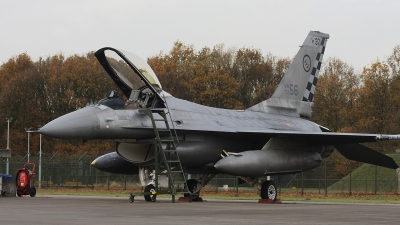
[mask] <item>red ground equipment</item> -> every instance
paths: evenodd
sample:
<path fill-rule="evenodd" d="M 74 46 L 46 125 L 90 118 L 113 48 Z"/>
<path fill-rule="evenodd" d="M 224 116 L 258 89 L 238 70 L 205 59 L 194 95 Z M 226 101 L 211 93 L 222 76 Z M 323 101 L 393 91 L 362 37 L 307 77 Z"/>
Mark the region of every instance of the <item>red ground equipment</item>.
<path fill-rule="evenodd" d="M 36 194 L 36 189 L 34 186 L 34 180 L 33 182 L 35 171 L 35 167 L 36 167 L 34 163 L 26 163 L 23 167 L 23 168 L 18 169 L 18 171 L 16 177 L 17 194 L 20 198 L 23 195 L 29 195 L 33 198 Z"/>

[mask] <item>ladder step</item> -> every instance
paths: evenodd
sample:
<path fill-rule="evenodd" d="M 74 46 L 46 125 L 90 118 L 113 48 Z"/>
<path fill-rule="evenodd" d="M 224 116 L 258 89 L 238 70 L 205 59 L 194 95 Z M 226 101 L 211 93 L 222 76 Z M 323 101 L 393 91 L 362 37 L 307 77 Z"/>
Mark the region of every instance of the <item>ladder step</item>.
<path fill-rule="evenodd" d="M 184 184 L 187 182 L 185 181 L 177 180 L 179 181 L 173 181 L 174 184 Z"/>
<path fill-rule="evenodd" d="M 174 142 L 174 140 L 168 139 L 160 139 L 161 142 Z"/>
<path fill-rule="evenodd" d="M 174 174 L 183 173 L 183 171 L 170 171 L 171 174 Z M 161 172 L 158 174 L 163 175 L 168 175 L 168 172 Z"/>
<path fill-rule="evenodd" d="M 180 160 L 167 160 L 168 163 L 176 163 L 180 162 Z"/>
<path fill-rule="evenodd" d="M 162 150 L 167 153 L 173 152 L 171 153 L 176 153 L 176 150 Z"/>
<path fill-rule="evenodd" d="M 170 132 L 170 129 L 166 129 L 158 128 L 157 131 L 160 132 Z"/>
<path fill-rule="evenodd" d="M 149 111 L 150 110 L 143 109 L 139 109 L 138 112 L 143 113 L 145 113 Z"/>
<path fill-rule="evenodd" d="M 165 119 L 154 119 L 154 121 L 162 121 L 167 122 L 167 120 Z"/>
<path fill-rule="evenodd" d="M 179 168 L 182 170 L 170 170 L 170 173 L 183 173 L 182 168 Z M 162 173 L 160 171 L 160 174 L 165 174 L 169 172 L 165 171 Z M 179 169 L 178 167 L 177 169 Z"/>
<path fill-rule="evenodd" d="M 164 112 L 165 109 L 163 108 L 152 108 L 151 111 L 154 112 Z"/>

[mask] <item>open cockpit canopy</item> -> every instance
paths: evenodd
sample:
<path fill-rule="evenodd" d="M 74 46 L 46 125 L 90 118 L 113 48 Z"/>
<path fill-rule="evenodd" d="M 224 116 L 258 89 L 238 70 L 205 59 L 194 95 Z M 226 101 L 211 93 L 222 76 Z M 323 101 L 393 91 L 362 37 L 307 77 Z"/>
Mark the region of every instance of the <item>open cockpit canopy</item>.
<path fill-rule="evenodd" d="M 139 102 L 140 99 L 147 99 L 145 106 L 150 98 L 155 98 L 163 103 L 164 101 L 160 94 L 162 87 L 157 77 L 154 72 L 148 64 L 140 58 L 134 54 L 129 52 L 108 47 L 105 47 L 95 52 L 95 56 L 106 71 L 127 98 L 133 102 Z"/>

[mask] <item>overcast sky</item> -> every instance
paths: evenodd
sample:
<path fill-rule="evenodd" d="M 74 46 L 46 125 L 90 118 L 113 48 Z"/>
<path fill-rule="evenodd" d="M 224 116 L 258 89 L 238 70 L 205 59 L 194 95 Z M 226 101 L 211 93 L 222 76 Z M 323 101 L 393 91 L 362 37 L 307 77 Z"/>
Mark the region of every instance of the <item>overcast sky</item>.
<path fill-rule="evenodd" d="M 74 0 L 62 1 L 40 0 L 31 1 L 7 0 L 0 0 L 0 65 L 12 57 L 25 52 L 36 61 L 40 57 L 45 57 L 60 53 L 68 56 L 72 54 L 83 54 L 107 46 L 126 50 L 134 53 L 143 58 L 154 56 L 162 51 L 166 53 L 172 48 L 174 42 L 179 40 L 185 44 L 193 44 L 197 51 L 206 46 L 211 47 L 222 42 L 228 47 L 252 47 L 260 49 L 265 56 L 268 52 L 280 57 L 293 57 L 311 29 L 330 34 L 324 59 L 336 57 L 350 64 L 359 72 L 378 58 L 382 60 L 389 56 L 396 45 L 400 45 L 400 0 L 336 0 L 332 1 L 314 0 L 281 0 L 277 1 L 257 0 L 236 1 L 232 0 L 204 0 L 200 1 L 178 0 L 139 1 L 105 0 Z"/>

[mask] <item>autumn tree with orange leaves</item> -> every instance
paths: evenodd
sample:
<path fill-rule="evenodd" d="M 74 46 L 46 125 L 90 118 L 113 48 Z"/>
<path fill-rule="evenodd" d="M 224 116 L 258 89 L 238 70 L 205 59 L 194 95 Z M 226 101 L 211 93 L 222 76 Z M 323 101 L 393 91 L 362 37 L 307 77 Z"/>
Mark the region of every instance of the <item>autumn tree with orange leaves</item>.
<path fill-rule="evenodd" d="M 26 127 L 34 131 L 51 120 L 84 106 L 88 103 L 97 101 L 107 96 L 108 92 L 117 88 L 108 76 L 103 70 L 91 52 L 84 56 L 79 56 L 75 55 L 65 59 L 63 55 L 57 55 L 44 59 L 40 58 L 37 62 L 33 62 L 28 55 L 24 54 L 12 58 L 1 66 L 0 75 L 1 79 L 7 81 L 2 83 L 1 88 L 0 106 L 2 110 L 0 113 L 3 118 L 12 116 L 14 119 L 10 125 L 11 130 L 10 145 L 13 151 L 13 155 L 19 155 L 24 154 L 27 147 L 27 135 L 24 131 Z M 47 148 L 47 154 L 51 154 L 60 150 L 65 155 L 75 155 L 80 153 L 85 147 L 77 141 L 63 141 L 45 137 L 43 145 Z M 105 146 L 98 146 L 91 150 L 94 152 L 102 151 L 112 149 L 111 141 Z M 38 149 L 39 143 L 37 138 L 32 138 L 31 143 L 31 149 Z M 6 141 L 6 128 L 2 123 L 2 139 Z M 103 142 L 95 141 L 99 144 L 103 144 Z"/>

